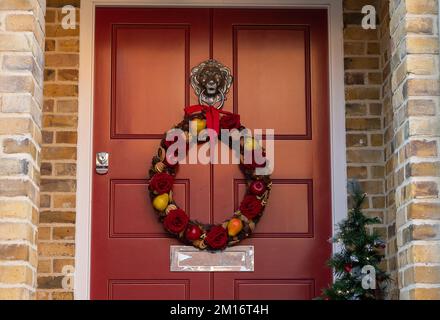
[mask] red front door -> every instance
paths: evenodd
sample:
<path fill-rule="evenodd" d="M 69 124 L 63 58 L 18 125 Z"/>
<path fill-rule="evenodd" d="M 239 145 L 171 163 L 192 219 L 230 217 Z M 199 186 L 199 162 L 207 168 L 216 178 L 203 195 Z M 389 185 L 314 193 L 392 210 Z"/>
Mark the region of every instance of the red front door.
<path fill-rule="evenodd" d="M 173 9 L 140 9 L 98 8 L 96 12 L 94 134 L 94 152 L 107 151 L 110 155 L 110 169 L 107 175 L 93 175 L 91 297 L 95 299 L 311 299 L 331 281 L 331 273 L 324 263 L 331 253 L 331 247 L 327 240 L 331 235 L 330 164 L 328 99 L 327 13 L 323 10 Z M 244 124 L 250 128 L 275 129 L 275 166 L 272 192 L 268 207 L 252 238 L 241 243 L 255 245 L 255 272 L 248 273 L 170 272 L 169 245 L 180 244 L 165 234 L 151 207 L 147 193 L 147 172 L 163 133 L 181 120 L 184 106 L 197 103 L 189 84 L 190 68 L 209 58 L 215 58 L 233 70 L 234 82 L 223 109 L 239 113 Z M 210 223 L 223 221 L 236 209 L 245 189 L 243 177 L 236 165 L 199 165 L 181 165 L 174 189 L 176 200 L 195 219 Z"/>

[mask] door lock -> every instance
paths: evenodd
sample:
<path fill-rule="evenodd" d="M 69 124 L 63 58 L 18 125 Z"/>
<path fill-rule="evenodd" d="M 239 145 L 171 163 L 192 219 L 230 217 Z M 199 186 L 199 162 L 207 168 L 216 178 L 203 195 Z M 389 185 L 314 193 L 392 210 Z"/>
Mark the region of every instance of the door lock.
<path fill-rule="evenodd" d="M 109 153 L 105 152 L 100 152 L 96 153 L 96 158 L 95 162 L 96 172 L 97 173 L 102 175 L 107 173 L 108 172 L 109 160 Z"/>

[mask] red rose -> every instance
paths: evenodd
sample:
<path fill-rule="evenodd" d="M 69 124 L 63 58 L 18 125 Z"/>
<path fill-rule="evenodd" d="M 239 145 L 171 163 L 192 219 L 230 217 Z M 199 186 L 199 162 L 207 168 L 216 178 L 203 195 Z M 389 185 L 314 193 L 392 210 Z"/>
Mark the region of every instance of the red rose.
<path fill-rule="evenodd" d="M 214 226 L 209 230 L 205 239 L 205 240 L 209 247 L 213 249 L 224 249 L 227 245 L 228 239 L 227 230 L 220 225 L 216 226 Z"/>
<path fill-rule="evenodd" d="M 228 115 L 225 115 L 221 117 L 220 122 L 220 127 L 223 129 L 229 129 L 229 130 L 233 129 L 237 129 L 241 127 L 240 118 L 241 117 L 237 114 L 232 114 Z"/>
<path fill-rule="evenodd" d="M 168 193 L 172 188 L 174 182 L 174 178 L 170 175 L 166 173 L 156 173 L 152 178 L 150 181 L 149 186 L 150 190 L 151 190 L 158 194 Z"/>
<path fill-rule="evenodd" d="M 176 210 L 171 210 L 164 219 L 163 223 L 165 228 L 165 229 L 174 234 L 178 234 L 182 232 L 186 227 L 189 221 L 189 217 L 187 215 L 183 210 L 179 209 L 174 209 Z"/>
<path fill-rule="evenodd" d="M 251 220 L 255 218 L 257 216 L 262 212 L 263 207 L 260 200 L 255 197 L 257 196 L 251 195 L 246 195 L 242 201 L 240 205 L 239 209 L 244 216 Z"/>

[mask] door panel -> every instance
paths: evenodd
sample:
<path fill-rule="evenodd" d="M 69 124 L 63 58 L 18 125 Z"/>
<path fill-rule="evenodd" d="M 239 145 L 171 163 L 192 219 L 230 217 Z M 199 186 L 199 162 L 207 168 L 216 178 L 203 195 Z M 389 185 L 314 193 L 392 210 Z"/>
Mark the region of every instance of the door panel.
<path fill-rule="evenodd" d="M 312 298 L 331 280 L 331 273 L 324 265 L 330 253 L 330 244 L 326 241 L 331 235 L 330 174 L 328 108 L 326 12 L 319 10 L 238 10 L 218 9 L 213 12 L 213 50 L 215 58 L 233 68 L 234 84 L 225 108 L 239 113 L 248 128 L 275 129 L 275 163 L 273 175 L 273 191 L 264 215 L 252 238 L 246 240 L 242 244 L 253 244 L 255 248 L 255 273 L 214 273 L 214 299 L 281 299 Z M 237 208 L 245 190 L 241 174 L 237 167 L 232 165 L 219 165 L 214 168 L 214 220 L 222 220 L 232 211 Z"/>
<path fill-rule="evenodd" d="M 276 297 L 280 300 L 306 300 L 314 298 L 314 284 L 312 280 L 291 280 L 285 279 L 283 280 L 236 280 L 234 283 L 234 298 L 244 300 L 270 300 Z"/>
<path fill-rule="evenodd" d="M 190 295 L 189 296 L 190 288 L 189 281 L 185 280 L 167 280 L 145 281 L 137 281 L 128 280 L 124 281 L 110 281 L 110 298 L 117 300 L 185 300 L 189 299 Z"/>
<path fill-rule="evenodd" d="M 259 222 L 258 227 L 252 236 L 262 237 L 275 236 L 286 237 L 313 236 L 313 198 L 312 194 L 313 190 L 312 180 L 286 180 L 277 179 L 272 181 L 273 183 L 270 199 L 266 209 L 270 216 L 270 219 L 263 219 Z M 235 208 L 238 208 L 241 200 L 244 196 L 246 189 L 245 181 L 242 180 L 238 182 L 234 181 L 238 187 L 238 192 L 234 192 L 235 204 Z M 280 208 L 288 208 L 288 210 L 280 210 Z"/>
<path fill-rule="evenodd" d="M 111 186 L 110 197 L 112 201 L 110 204 L 110 237 L 149 237 L 164 236 L 165 233 L 161 224 L 157 223 L 156 214 L 150 203 L 146 199 L 146 194 L 148 194 L 148 180 L 119 180 L 115 179 L 110 182 Z M 173 197 L 186 212 L 190 213 L 190 183 L 188 179 L 177 179 L 174 184 L 173 191 Z"/>
<path fill-rule="evenodd" d="M 113 39 L 112 43 L 113 49 L 112 56 L 114 69 L 113 76 L 112 131 L 112 138 L 161 136 L 165 130 L 162 119 L 166 114 L 170 123 L 178 123 L 181 119 L 181 114 L 176 110 L 177 106 L 184 106 L 187 101 L 187 81 L 189 70 L 189 38 L 190 30 L 189 25 L 161 24 L 147 24 L 133 25 L 115 24 L 112 33 Z M 148 125 L 144 122 L 149 118 Z"/>
<path fill-rule="evenodd" d="M 188 80 L 189 68 L 203 60 L 209 55 L 209 10 L 134 9 L 98 8 L 96 12 L 95 63 L 94 152 L 105 151 L 110 152 L 110 169 L 107 175 L 93 175 L 91 298 L 96 299 L 209 299 L 210 289 L 209 273 L 170 273 L 169 268 L 169 245 L 180 243 L 166 234 L 151 207 L 147 192 L 148 184 L 146 178 L 152 157 L 156 152 L 163 133 L 181 120 L 184 106 L 190 103 L 196 103 L 196 99 L 189 95 L 190 86 Z M 210 167 L 202 165 L 181 165 L 174 190 L 179 202 L 194 218 L 203 221 L 209 221 L 210 191 L 204 187 L 210 180 Z"/>
<path fill-rule="evenodd" d="M 97 8 L 96 15 L 95 53 L 94 152 L 105 151 L 110 152 L 110 169 L 107 175 L 93 176 L 91 297 L 97 299 L 310 299 L 331 281 L 331 273 L 324 263 L 332 251 L 327 239 L 331 236 L 330 176 L 327 54 L 327 19 L 325 10 L 174 9 L 151 9 Z M 164 132 L 182 119 L 184 106 L 198 102 L 189 85 L 190 68 L 211 57 L 233 69 L 234 83 L 223 109 L 240 113 L 243 124 L 250 128 L 275 129 L 275 167 L 271 199 L 253 237 L 242 243 L 255 245 L 255 273 L 202 273 L 170 272 L 169 245 L 180 243 L 166 234 L 155 216 L 148 197 L 148 169 Z M 192 218 L 205 222 L 220 222 L 229 217 L 237 209 L 245 191 L 243 176 L 237 165 L 181 165 L 174 188 L 174 194 L 179 204 Z"/>
<path fill-rule="evenodd" d="M 276 128 L 278 135 L 307 135 L 309 124 L 307 120 L 307 115 L 310 107 L 307 102 L 309 97 L 306 91 L 306 79 L 303 71 L 308 68 L 309 55 L 308 28 L 300 26 L 270 25 L 252 24 L 254 25 L 231 25 L 233 49 L 233 67 L 236 80 L 234 88 L 236 92 L 234 110 L 241 115 L 244 123 L 251 128 Z M 272 105 L 277 105 L 277 112 L 273 112 Z M 270 72 L 270 78 L 266 74 Z M 249 94 L 253 92 L 261 94 Z"/>

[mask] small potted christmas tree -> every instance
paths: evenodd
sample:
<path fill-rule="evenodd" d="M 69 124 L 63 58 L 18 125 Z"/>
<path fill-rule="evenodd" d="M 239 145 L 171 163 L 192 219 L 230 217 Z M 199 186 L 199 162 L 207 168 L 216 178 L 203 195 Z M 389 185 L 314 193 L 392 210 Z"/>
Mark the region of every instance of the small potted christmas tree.
<path fill-rule="evenodd" d="M 380 268 L 380 264 L 384 257 L 383 252 L 385 244 L 376 232 L 369 232 L 368 225 L 380 224 L 380 219 L 376 218 L 368 217 L 362 212 L 362 206 L 366 198 L 366 194 L 362 192 L 358 183 L 352 180 L 348 186 L 352 208 L 349 210 L 347 218 L 338 224 L 338 233 L 330 240 L 335 243 L 338 250 L 328 262 L 328 265 L 334 270 L 335 278 L 334 282 L 330 287 L 323 290 L 322 296 L 317 299 L 330 300 L 375 300 L 384 298 L 384 292 L 386 285 L 389 280 L 389 275 Z"/>

